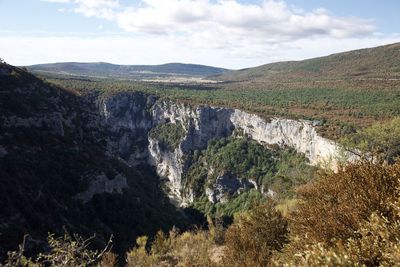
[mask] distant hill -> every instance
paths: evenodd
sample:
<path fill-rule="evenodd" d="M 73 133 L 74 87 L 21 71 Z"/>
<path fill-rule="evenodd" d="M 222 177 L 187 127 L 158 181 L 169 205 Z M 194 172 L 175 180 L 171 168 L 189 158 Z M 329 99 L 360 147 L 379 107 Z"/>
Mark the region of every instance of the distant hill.
<path fill-rule="evenodd" d="M 272 63 L 252 68 L 244 69 L 236 71 L 232 71 L 216 76 L 214 79 L 228 81 L 256 81 L 261 82 L 271 80 L 279 81 L 282 80 L 288 80 L 321 79 L 325 80 L 334 79 L 354 79 L 367 78 L 371 79 L 386 78 L 400 79 L 400 43 L 395 43 L 389 45 L 334 54 L 328 56 L 315 58 L 301 61 L 292 61 Z"/>
<path fill-rule="evenodd" d="M 45 73 L 67 75 L 81 76 L 128 79 L 152 79 L 157 78 L 180 77 L 184 76 L 189 77 L 205 77 L 207 76 L 221 74 L 229 70 L 226 69 L 213 67 L 202 65 L 191 64 L 173 63 L 158 65 L 118 65 L 100 62 L 98 63 L 88 63 L 66 62 L 64 63 L 57 63 L 33 65 L 27 67 L 29 71 L 39 73 Z"/>

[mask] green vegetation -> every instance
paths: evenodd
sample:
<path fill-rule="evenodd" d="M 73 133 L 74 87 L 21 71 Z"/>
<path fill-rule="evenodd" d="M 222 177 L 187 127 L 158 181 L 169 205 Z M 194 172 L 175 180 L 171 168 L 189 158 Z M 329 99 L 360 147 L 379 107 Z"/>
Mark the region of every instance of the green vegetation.
<path fill-rule="evenodd" d="M 294 61 L 273 63 L 234 72 L 230 72 L 220 75 L 218 78 L 225 81 L 242 81 L 253 80 L 261 82 L 268 80 L 280 80 L 284 78 L 291 81 L 313 80 L 320 81 L 345 79 L 392 78 L 398 78 L 400 74 L 398 66 L 398 62 L 400 58 L 399 49 L 400 51 L 400 43 L 395 43 L 389 45 L 334 54 L 328 56 L 298 61 Z"/>
<path fill-rule="evenodd" d="M 186 252 L 191 252 L 190 248 L 199 245 L 200 250 L 196 253 L 202 257 L 193 257 L 197 261 L 191 261 L 189 265 L 206 266 L 331 266 L 396 266 L 400 259 L 399 243 L 400 239 L 399 186 L 400 164 L 384 165 L 363 161 L 347 166 L 337 173 L 322 174 L 315 182 L 308 185 L 303 189 L 295 212 L 285 216 L 275 209 L 275 204 L 271 199 L 235 215 L 234 221 L 224 232 L 222 247 L 213 242 L 211 232 L 202 232 L 201 244 L 193 238 L 199 234 L 195 232 L 186 232 L 180 235 L 172 234 L 172 240 L 188 239 Z M 154 241 L 148 254 L 144 248 L 142 256 L 146 259 L 150 257 L 154 260 L 152 265 L 160 265 L 168 254 L 158 245 L 163 242 Z M 180 250 L 174 250 L 173 255 L 180 255 L 181 259 L 191 254 Z M 166 244 L 175 243 L 161 234 L 162 240 L 169 240 Z M 184 266 L 185 261 L 177 260 L 178 266 Z M 144 247 L 143 243 L 133 253 Z M 207 265 L 200 265 L 198 259 Z M 219 258 L 214 254 L 219 251 Z"/>
<path fill-rule="evenodd" d="M 309 182 L 314 180 L 316 176 L 317 168 L 310 166 L 307 159 L 304 154 L 297 153 L 294 149 L 286 149 L 282 150 L 279 150 L 279 155 L 276 161 L 276 172 L 274 177 L 268 187 L 282 196 L 290 198 L 294 196 L 296 188 Z"/>
<path fill-rule="evenodd" d="M 206 214 L 216 218 L 228 216 L 229 217 L 234 215 L 235 213 L 245 211 L 249 209 L 253 206 L 261 203 L 265 201 L 266 197 L 259 191 L 255 189 L 251 189 L 238 195 L 224 203 L 219 202 L 215 204 L 211 203 L 206 196 L 203 196 L 195 200 L 195 201 L 192 205 L 192 207 L 205 213 Z"/>
<path fill-rule="evenodd" d="M 189 170 L 187 178 L 190 181 L 198 179 L 197 173 L 207 172 L 205 171 L 212 169 L 212 173 L 208 175 L 206 187 L 207 186 L 214 183 L 216 178 L 226 172 L 231 173 L 239 179 L 250 179 L 256 181 L 257 184 L 267 186 L 267 180 L 271 179 L 274 172 L 274 167 L 275 161 L 273 157 L 275 152 L 266 148 L 254 141 L 240 138 L 239 139 L 229 138 L 223 138 L 218 140 L 211 140 L 208 145 L 207 149 L 201 153 L 195 152 L 194 153 L 192 161 L 194 163 Z"/>
<path fill-rule="evenodd" d="M 232 215 L 236 212 L 246 210 L 252 205 L 259 203 L 266 198 L 258 190 L 252 190 L 231 196 L 226 203 L 211 204 L 205 195 L 206 189 L 215 183 L 217 177 L 227 174 L 241 180 L 251 180 L 255 182 L 258 187 L 266 191 L 269 189 L 275 192 L 280 199 L 287 198 L 291 198 L 295 196 L 295 188 L 312 180 L 315 176 L 316 168 L 310 166 L 305 156 L 297 153 L 291 149 L 268 148 L 254 141 L 243 138 L 224 138 L 217 140 L 213 140 L 209 142 L 207 149 L 200 151 L 194 151 L 189 158 L 189 165 L 188 170 L 183 178 L 186 188 L 192 188 L 196 199 L 192 206 L 206 214 L 219 216 Z"/>
<path fill-rule="evenodd" d="M 150 138 L 158 140 L 160 145 L 161 149 L 172 151 L 176 148 L 177 148 L 185 134 L 185 131 L 182 125 L 178 122 L 179 123 L 167 123 L 158 125 L 152 128 L 150 132 L 149 131 L 149 136 Z"/>
<path fill-rule="evenodd" d="M 345 148 L 356 154 L 365 154 L 370 156 L 374 155 L 376 160 L 392 163 L 400 156 L 400 118 L 398 117 L 388 122 L 378 123 L 365 129 L 343 138 L 341 141 Z"/>

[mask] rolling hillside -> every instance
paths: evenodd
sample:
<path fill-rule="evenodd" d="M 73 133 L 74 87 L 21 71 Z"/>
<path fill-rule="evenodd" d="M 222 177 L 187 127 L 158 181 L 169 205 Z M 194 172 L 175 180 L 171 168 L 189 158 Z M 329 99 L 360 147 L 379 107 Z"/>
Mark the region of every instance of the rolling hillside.
<path fill-rule="evenodd" d="M 375 79 L 382 79 L 386 78 L 395 79 L 400 79 L 400 43 L 395 43 L 389 45 L 334 54 L 324 57 L 315 58 L 301 61 L 290 61 L 273 63 L 251 68 L 228 72 L 217 76 L 216 79 L 226 81 L 256 81 L 261 82 L 271 80 L 279 81 L 282 80 L 310 80 L 348 79 L 358 79 L 362 78 Z"/>
<path fill-rule="evenodd" d="M 176 77 L 203 77 L 211 75 L 215 75 L 223 73 L 227 71 L 226 69 L 219 68 L 201 65 L 176 63 L 172 63 L 160 65 L 118 65 L 100 62 L 98 63 L 87 63 L 67 62 L 65 63 L 58 63 L 34 65 L 27 67 L 29 71 L 36 73 L 46 73 L 66 75 L 95 77 L 108 78 L 133 79 L 135 80 L 161 78 Z"/>

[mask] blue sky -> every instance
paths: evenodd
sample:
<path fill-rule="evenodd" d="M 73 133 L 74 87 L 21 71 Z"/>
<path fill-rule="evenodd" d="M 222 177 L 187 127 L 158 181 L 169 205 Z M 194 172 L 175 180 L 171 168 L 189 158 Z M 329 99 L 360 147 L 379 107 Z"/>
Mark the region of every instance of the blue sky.
<path fill-rule="evenodd" d="M 335 0 L 246 0 L 88 0 L 0 0 L 0 56 L 11 64 L 24 65 L 49 62 L 72 61 L 104 61 L 121 64 L 159 64 L 169 62 L 197 63 L 232 68 L 242 68 L 277 61 L 301 59 L 354 49 L 381 45 L 400 41 L 400 15 L 400 1 L 392 0 L 349 0 L 345 1 Z"/>

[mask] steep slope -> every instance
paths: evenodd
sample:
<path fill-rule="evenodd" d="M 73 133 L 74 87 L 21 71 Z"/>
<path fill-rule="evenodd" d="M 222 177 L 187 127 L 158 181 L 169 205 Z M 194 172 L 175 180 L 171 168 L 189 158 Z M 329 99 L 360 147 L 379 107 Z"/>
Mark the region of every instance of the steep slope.
<path fill-rule="evenodd" d="M 43 64 L 30 66 L 28 68 L 31 72 L 44 73 L 48 73 L 68 75 L 114 78 L 137 79 L 165 76 L 205 76 L 214 75 L 226 72 L 226 69 L 219 68 L 201 65 L 190 64 L 172 63 L 160 65 L 118 65 L 100 62 L 98 63 L 87 63 L 68 62 L 64 63 Z"/>
<path fill-rule="evenodd" d="M 224 74 L 217 76 L 216 79 L 226 81 L 265 81 L 272 80 L 276 81 L 293 80 L 299 81 L 309 79 L 322 79 L 326 80 L 331 79 L 380 78 L 385 78 L 400 79 L 400 67 L 398 62 L 400 61 L 400 43 L 395 43 L 389 45 L 334 54 L 329 56 L 316 58 L 300 61 L 293 61 L 273 63 L 264 65 L 258 67 L 228 72 Z"/>
<path fill-rule="evenodd" d="M 116 236 L 114 248 L 118 253 L 124 251 L 132 245 L 136 236 L 155 233 L 160 228 L 167 229 L 175 225 L 183 227 L 186 220 L 169 202 L 160 188 L 158 177 L 152 169 L 146 166 L 131 167 L 116 154 L 109 153 L 108 126 L 97 107 L 94 95 L 83 97 L 46 83 L 20 69 L 4 64 L 0 65 L 0 207 L 0 259 L 9 250 L 13 250 L 22 240 L 23 234 L 30 234 L 26 248 L 31 252 L 38 248 L 42 248 L 48 232 L 62 234 L 64 228 L 71 232 L 79 233 L 86 237 L 96 234 L 95 245 L 101 246 L 112 235 Z"/>

